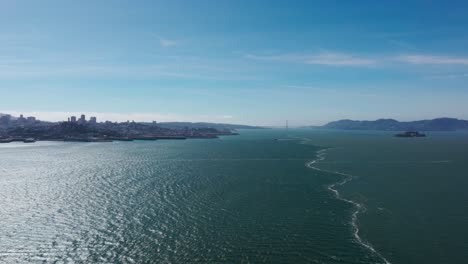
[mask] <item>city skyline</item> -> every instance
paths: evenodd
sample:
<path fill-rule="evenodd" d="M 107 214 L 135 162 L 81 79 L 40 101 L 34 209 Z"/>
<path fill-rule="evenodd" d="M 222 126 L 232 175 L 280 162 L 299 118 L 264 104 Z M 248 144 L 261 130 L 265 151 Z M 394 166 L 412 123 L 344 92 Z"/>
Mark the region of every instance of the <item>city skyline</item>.
<path fill-rule="evenodd" d="M 87 1 L 73 2 L 51 1 L 2 1 L 0 8 L 0 113 L 30 116 L 49 121 L 65 120 L 69 116 L 80 113 L 113 121 L 196 121 L 271 126 L 282 126 L 287 119 L 292 126 L 317 125 L 340 119 L 374 120 L 380 118 L 392 118 L 404 121 L 449 117 L 468 119 L 468 94 L 466 83 L 468 79 L 467 19 L 468 5 L 461 1 L 447 5 L 441 2 L 406 1 L 403 6 L 399 3 L 370 1 L 333 3 L 329 1 L 294 1 L 294 4 L 271 1 L 199 1 L 195 3 L 152 1 L 127 2 L 123 1 Z"/>

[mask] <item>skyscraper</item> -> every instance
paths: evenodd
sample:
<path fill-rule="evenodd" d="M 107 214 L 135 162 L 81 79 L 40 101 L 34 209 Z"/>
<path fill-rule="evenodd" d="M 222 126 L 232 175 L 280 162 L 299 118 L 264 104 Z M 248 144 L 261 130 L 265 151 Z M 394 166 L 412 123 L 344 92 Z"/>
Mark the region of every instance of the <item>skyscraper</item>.
<path fill-rule="evenodd" d="M 83 113 L 78 121 L 81 125 L 82 124 L 86 123 L 86 118 L 84 114 Z"/>

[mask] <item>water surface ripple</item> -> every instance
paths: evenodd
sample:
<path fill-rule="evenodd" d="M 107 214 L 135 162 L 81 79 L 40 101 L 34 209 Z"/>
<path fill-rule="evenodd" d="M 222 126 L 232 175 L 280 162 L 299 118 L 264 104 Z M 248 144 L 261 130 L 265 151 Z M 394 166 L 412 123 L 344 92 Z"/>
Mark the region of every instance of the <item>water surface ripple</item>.
<path fill-rule="evenodd" d="M 382 263 L 382 255 L 358 243 L 359 233 L 350 231 L 350 217 L 357 217 L 358 212 L 353 214 L 356 204 L 346 203 L 331 194 L 343 175 L 330 176 L 329 172 L 309 169 L 303 165 L 318 153 L 318 160 L 323 156 L 322 148 L 312 145 L 297 144 L 294 140 L 274 140 L 277 132 L 264 131 L 217 140 L 209 140 L 95 143 L 54 143 L 40 142 L 27 146 L 13 143 L 0 147 L 0 262 L 11 263 L 39 262 L 114 263 Z"/>

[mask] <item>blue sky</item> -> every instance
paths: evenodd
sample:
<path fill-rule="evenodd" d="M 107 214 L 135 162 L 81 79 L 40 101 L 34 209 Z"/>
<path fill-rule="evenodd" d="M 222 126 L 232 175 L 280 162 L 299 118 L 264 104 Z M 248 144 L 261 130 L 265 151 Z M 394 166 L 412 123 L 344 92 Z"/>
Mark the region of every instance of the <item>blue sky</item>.
<path fill-rule="evenodd" d="M 85 113 L 112 120 L 205 121 L 267 125 L 281 125 L 287 118 L 292 125 L 320 124 L 341 118 L 360 119 L 393 118 L 401 120 L 425 119 L 446 116 L 468 119 L 468 3 L 461 1 L 322 1 L 117 1 L 16 1 L 0 0 L 0 112 L 33 114 L 43 119 L 60 120 L 71 114 Z"/>

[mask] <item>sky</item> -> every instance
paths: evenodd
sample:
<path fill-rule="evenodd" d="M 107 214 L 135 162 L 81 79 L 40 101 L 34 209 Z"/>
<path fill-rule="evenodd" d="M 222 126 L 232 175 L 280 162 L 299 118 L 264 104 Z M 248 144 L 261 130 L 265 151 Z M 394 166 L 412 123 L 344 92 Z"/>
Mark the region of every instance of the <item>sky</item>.
<path fill-rule="evenodd" d="M 177 1 L 142 0 L 136 1 L 0 0 L 0 113 L 33 115 L 49 121 L 65 120 L 68 115 L 97 115 L 99 120 L 126 121 L 203 121 L 260 125 L 283 125 L 287 119 L 291 125 L 318 125 L 338 119 L 368 120 L 382 118 L 412 120 L 442 117 L 468 118 L 468 1 L 337 1 L 217 0 Z"/>

